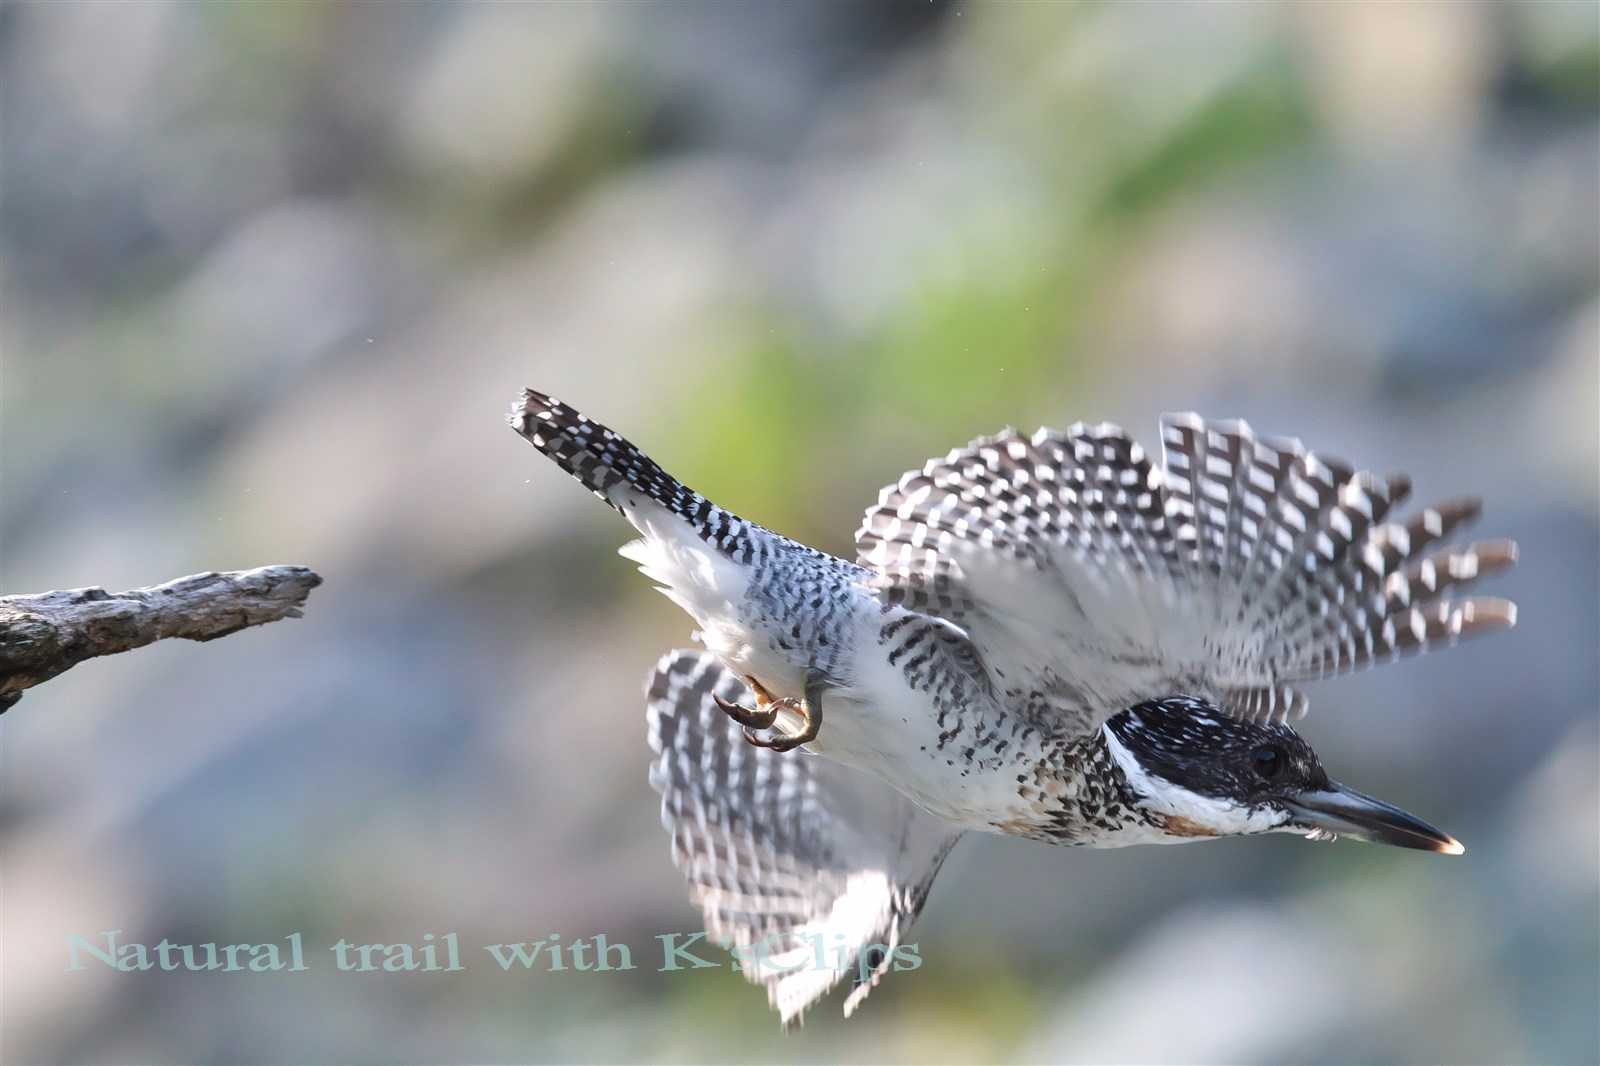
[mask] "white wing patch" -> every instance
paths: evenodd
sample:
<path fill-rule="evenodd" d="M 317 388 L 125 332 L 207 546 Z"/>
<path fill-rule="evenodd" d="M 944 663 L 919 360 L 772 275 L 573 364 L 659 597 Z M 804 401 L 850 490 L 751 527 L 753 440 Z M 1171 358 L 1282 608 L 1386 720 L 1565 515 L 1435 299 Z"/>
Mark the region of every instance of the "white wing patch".
<path fill-rule="evenodd" d="M 1410 490 L 1405 476 L 1379 477 L 1306 450 L 1297 440 L 1257 438 L 1243 421 L 1206 423 L 1192 414 L 1162 419 L 1164 468 L 1152 467 L 1139 445 L 1109 423 L 1023 437 L 1010 429 L 939 458 L 883 490 L 857 534 L 859 561 L 876 572 L 875 585 L 887 600 L 948 619 L 968 631 L 999 690 L 1035 713 L 1054 713 L 1082 731 L 1136 702 L 1177 691 L 1204 695 L 1239 717 L 1278 720 L 1304 713 L 1305 701 L 1288 683 L 1339 673 L 1515 623 L 1515 605 L 1495 598 L 1451 599 L 1473 581 L 1515 561 L 1515 545 L 1499 540 L 1427 552 L 1479 512 L 1476 500 L 1453 501 L 1425 509 L 1402 524 L 1385 519 Z"/>

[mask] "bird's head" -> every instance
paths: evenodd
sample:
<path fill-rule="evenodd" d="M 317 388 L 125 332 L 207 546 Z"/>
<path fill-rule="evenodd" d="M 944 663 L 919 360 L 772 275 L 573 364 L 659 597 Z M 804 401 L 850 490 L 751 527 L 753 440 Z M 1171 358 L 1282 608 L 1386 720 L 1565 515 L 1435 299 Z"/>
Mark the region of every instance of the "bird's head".
<path fill-rule="evenodd" d="M 1456 855 L 1465 850 L 1455 839 L 1397 808 L 1330 780 L 1310 746 L 1287 725 L 1251 723 L 1232 718 L 1204 701 L 1182 696 L 1146 702 L 1114 716 L 1104 727 L 1107 746 L 1141 807 L 1164 821 L 1166 834 L 1175 839 L 1292 831 L 1319 840 L 1340 836 Z"/>

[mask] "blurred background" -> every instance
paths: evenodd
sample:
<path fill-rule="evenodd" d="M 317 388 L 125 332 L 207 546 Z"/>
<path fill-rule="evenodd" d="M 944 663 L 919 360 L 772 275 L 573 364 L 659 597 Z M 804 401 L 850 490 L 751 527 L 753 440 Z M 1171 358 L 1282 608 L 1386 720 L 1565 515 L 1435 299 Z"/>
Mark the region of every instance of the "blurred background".
<path fill-rule="evenodd" d="M 1597 668 L 1600 394 L 1600 14 L 1594 4 L 973 4 L 905 0 L 881 4 L 10 3 L 0 9 L 3 439 L 0 592 L 146 585 L 196 571 L 295 562 L 325 576 L 304 617 L 201 645 L 171 643 L 87 664 L 29 694 L 0 721 L 0 844 L 4 865 L 1 1058 L 9 1062 L 893 1061 L 1592 1062 L 1600 1057 L 1600 740 Z M 627 433 L 683 479 L 737 512 L 839 555 L 880 485 L 979 433 L 1110 418 L 1153 447 L 1162 410 L 1238 416 L 1364 466 L 1412 473 L 1419 500 L 1475 492 L 1488 500 L 1479 534 L 1518 538 L 1523 562 L 1486 589 L 1521 601 L 1520 628 L 1481 645 L 1314 687 L 1305 731 L 1335 775 L 1435 821 L 1469 845 L 1464 859 L 1283 837 L 1104 853 L 973 838 L 956 850 L 915 933 L 924 968 L 888 979 L 848 1024 L 835 995 L 785 1038 L 758 991 L 732 973 L 500 974 L 478 944 L 604 933 L 646 959 L 655 934 L 698 929 L 647 787 L 641 684 L 661 651 L 688 643 L 689 622 L 612 552 L 632 531 L 503 426 L 502 412 L 524 384 L 550 391 Z M 256 942 L 303 932 L 313 972 L 272 975 L 66 972 L 65 937 L 115 929 L 129 942 Z M 465 974 L 332 973 L 326 944 L 410 941 L 455 931 L 469 957 Z"/>

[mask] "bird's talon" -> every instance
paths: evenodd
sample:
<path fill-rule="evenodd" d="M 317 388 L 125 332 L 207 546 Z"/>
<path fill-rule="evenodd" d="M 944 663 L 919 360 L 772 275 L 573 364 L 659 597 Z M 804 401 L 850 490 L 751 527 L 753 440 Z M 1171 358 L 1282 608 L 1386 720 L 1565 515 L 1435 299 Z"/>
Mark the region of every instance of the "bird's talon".
<path fill-rule="evenodd" d="M 791 751 L 816 739 L 820 730 L 820 714 L 814 712 L 810 704 L 804 700 L 790 698 L 772 699 L 770 706 L 781 707 L 795 712 L 801 717 L 802 725 L 800 732 L 792 734 L 780 734 L 767 738 L 757 737 L 748 725 L 744 732 L 746 738 L 751 744 L 781 753 Z M 776 718 L 776 710 L 770 710 L 765 713 L 769 726 Z"/>
<path fill-rule="evenodd" d="M 789 752 L 804 742 L 795 737 L 781 735 L 770 737 L 760 737 L 752 728 L 746 727 L 743 731 L 744 739 L 753 746 L 771 750 L 777 753 Z"/>
<path fill-rule="evenodd" d="M 750 728 L 761 729 L 772 727 L 776 720 L 776 710 L 760 709 L 760 700 L 758 696 L 758 709 L 747 708 L 740 704 L 723 699 L 720 695 L 713 693 L 712 697 L 717 706 L 739 725 L 746 727 L 747 733 Z"/>
<path fill-rule="evenodd" d="M 716 705 L 735 722 L 741 726 L 744 738 L 753 746 L 780 752 L 787 752 L 810 742 L 818 736 L 821 722 L 820 701 L 814 704 L 811 700 L 788 697 L 775 697 L 751 675 L 741 678 L 754 694 L 756 707 L 752 709 L 712 693 L 712 698 Z M 776 724 L 779 709 L 791 710 L 801 717 L 802 727 L 799 733 L 761 737 L 756 731 L 772 728 Z"/>

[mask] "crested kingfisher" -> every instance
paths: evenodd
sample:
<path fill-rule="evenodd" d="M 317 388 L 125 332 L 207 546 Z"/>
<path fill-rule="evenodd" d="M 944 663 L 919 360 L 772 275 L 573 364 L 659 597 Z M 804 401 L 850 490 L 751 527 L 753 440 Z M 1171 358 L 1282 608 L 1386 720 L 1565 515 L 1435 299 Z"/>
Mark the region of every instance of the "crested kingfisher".
<path fill-rule="evenodd" d="M 664 655 L 646 686 L 651 771 L 673 852 L 712 940 L 731 948 L 787 1026 L 848 975 L 847 1017 L 903 956 L 904 939 L 951 847 L 969 830 L 1101 848 L 1278 832 L 1327 841 L 1340 836 L 1447 854 L 1465 850 L 1455 839 L 1396 807 L 1332 780 L 1292 724 L 1307 708 L 1295 686 L 1515 625 L 1514 603 L 1462 593 L 1475 581 L 1515 562 L 1515 544 L 1500 539 L 1452 547 L 1449 537 L 1480 512 L 1477 499 L 1456 499 L 1392 519 L 1410 489 L 1407 477 L 1359 472 L 1292 439 L 1256 436 L 1244 421 L 1205 421 L 1189 413 L 1162 418 L 1160 467 L 1123 431 L 1110 423 L 979 438 L 882 489 L 857 531 L 855 563 L 820 552 L 728 512 L 677 481 L 629 441 L 548 395 L 529 389 L 511 406 L 510 426 L 634 525 L 640 536 L 620 551 L 693 619 L 703 648 Z"/>

